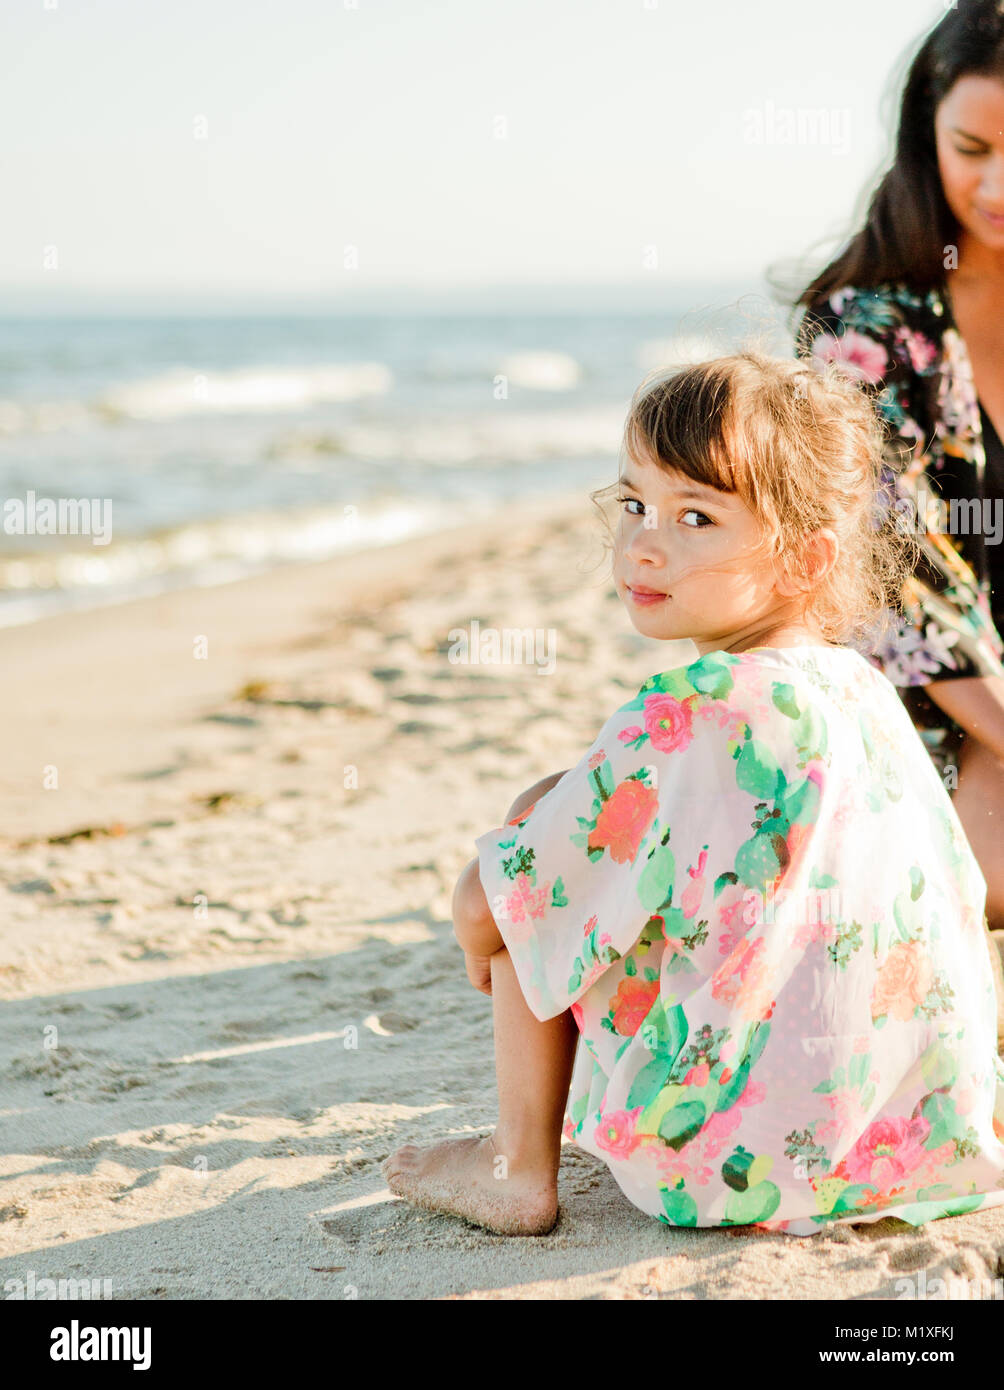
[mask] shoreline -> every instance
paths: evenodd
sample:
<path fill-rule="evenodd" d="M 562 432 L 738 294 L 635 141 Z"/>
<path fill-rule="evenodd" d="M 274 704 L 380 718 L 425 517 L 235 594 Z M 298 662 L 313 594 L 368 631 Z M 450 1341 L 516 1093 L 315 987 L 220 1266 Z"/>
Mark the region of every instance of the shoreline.
<path fill-rule="evenodd" d="M 0 773 L 0 798 L 5 808 L 0 838 L 63 834 L 97 823 L 125 823 L 148 797 L 118 786 L 115 808 L 108 802 L 108 783 L 167 757 L 180 729 L 278 665 L 286 678 L 306 664 L 292 656 L 333 642 L 357 605 L 362 614 L 407 597 L 415 574 L 445 563 L 462 563 L 502 543 L 499 536 L 555 515 L 559 525 L 582 524 L 592 509 L 587 497 L 568 493 L 541 501 L 515 504 L 495 515 L 325 560 L 290 563 L 212 586 L 183 588 L 78 611 L 61 612 L 0 629 L 0 656 L 6 675 L 0 687 L 0 721 L 19 732 Z M 55 767 L 60 785 L 42 795 L 42 768 Z M 204 658 L 194 655 L 198 637 L 206 637 Z M 82 697 L 67 705 L 66 691 L 75 688 Z"/>

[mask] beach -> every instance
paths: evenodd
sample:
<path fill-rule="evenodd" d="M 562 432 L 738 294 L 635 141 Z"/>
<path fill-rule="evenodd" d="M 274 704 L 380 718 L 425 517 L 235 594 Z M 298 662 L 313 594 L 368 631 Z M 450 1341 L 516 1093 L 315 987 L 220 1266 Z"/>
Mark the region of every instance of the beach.
<path fill-rule="evenodd" d="M 560 1222 L 548 1237 L 510 1239 L 410 1207 L 388 1193 L 378 1165 L 399 1144 L 488 1132 L 495 1119 L 491 1000 L 470 987 L 449 918 L 452 888 L 480 833 L 500 824 L 514 796 L 544 775 L 575 764 L 606 719 L 651 674 L 690 657 L 691 645 L 656 643 L 636 634 L 610 582 L 596 514 L 584 492 L 499 506 L 495 514 L 393 545 L 0 630 L 3 806 L 0 1057 L 5 1077 L 0 1165 L 0 1281 L 96 1280 L 112 1299 L 898 1299 L 939 1278 L 989 1282 L 1004 1276 L 1004 1208 L 910 1227 L 892 1217 L 803 1239 L 753 1229 L 669 1229 L 632 1207 L 602 1164 L 566 1141 L 559 1180 Z M 480 640 L 489 630 L 532 631 L 536 642 L 520 659 L 487 660 Z"/>

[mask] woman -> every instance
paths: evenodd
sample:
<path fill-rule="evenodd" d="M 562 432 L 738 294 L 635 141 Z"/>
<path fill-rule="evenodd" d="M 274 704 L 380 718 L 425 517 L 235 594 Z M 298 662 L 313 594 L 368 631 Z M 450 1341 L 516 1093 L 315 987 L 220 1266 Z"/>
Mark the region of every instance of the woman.
<path fill-rule="evenodd" d="M 890 504 L 915 527 L 923 554 L 886 638 L 866 652 L 897 687 L 942 775 L 988 884 L 987 915 L 991 929 L 1004 929 L 1004 711 L 1002 525 L 1004 516 L 1004 0 L 959 0 L 924 41 L 910 68 L 903 93 L 894 161 L 871 199 L 864 227 L 797 298 L 804 311 L 798 337 L 798 354 L 840 363 L 873 393 L 887 425 L 887 487 Z"/>

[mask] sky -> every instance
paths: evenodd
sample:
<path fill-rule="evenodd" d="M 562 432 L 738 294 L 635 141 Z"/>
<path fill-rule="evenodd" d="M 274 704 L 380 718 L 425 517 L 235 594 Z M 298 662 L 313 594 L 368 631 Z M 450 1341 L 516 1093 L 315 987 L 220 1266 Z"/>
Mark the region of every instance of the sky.
<path fill-rule="evenodd" d="M 7 0 L 0 16 L 3 219 L 0 223 L 0 313 L 40 306 L 305 302 L 350 304 L 478 293 L 504 301 L 514 286 L 555 292 L 584 285 L 625 301 L 689 285 L 758 281 L 768 263 L 808 257 L 812 265 L 847 234 L 892 146 L 896 78 L 948 0 L 580 0 Z"/>

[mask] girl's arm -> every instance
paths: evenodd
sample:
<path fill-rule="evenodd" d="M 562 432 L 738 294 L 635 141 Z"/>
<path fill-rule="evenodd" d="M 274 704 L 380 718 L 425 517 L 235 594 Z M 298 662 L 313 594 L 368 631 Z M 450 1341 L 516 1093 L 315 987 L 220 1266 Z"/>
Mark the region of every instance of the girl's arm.
<path fill-rule="evenodd" d="M 922 687 L 933 701 L 973 737 L 987 746 L 1000 758 L 1004 758 L 1004 678 L 997 676 L 985 676 L 936 681 Z"/>
<path fill-rule="evenodd" d="M 479 860 L 476 856 L 465 867 L 458 880 L 453 894 L 452 911 L 455 937 L 465 952 L 476 957 L 487 957 L 503 947 L 504 943 L 496 925 L 480 880 Z M 543 778 L 516 798 L 505 817 L 506 824 L 525 811 L 554 786 L 565 775 L 563 771 Z"/>

